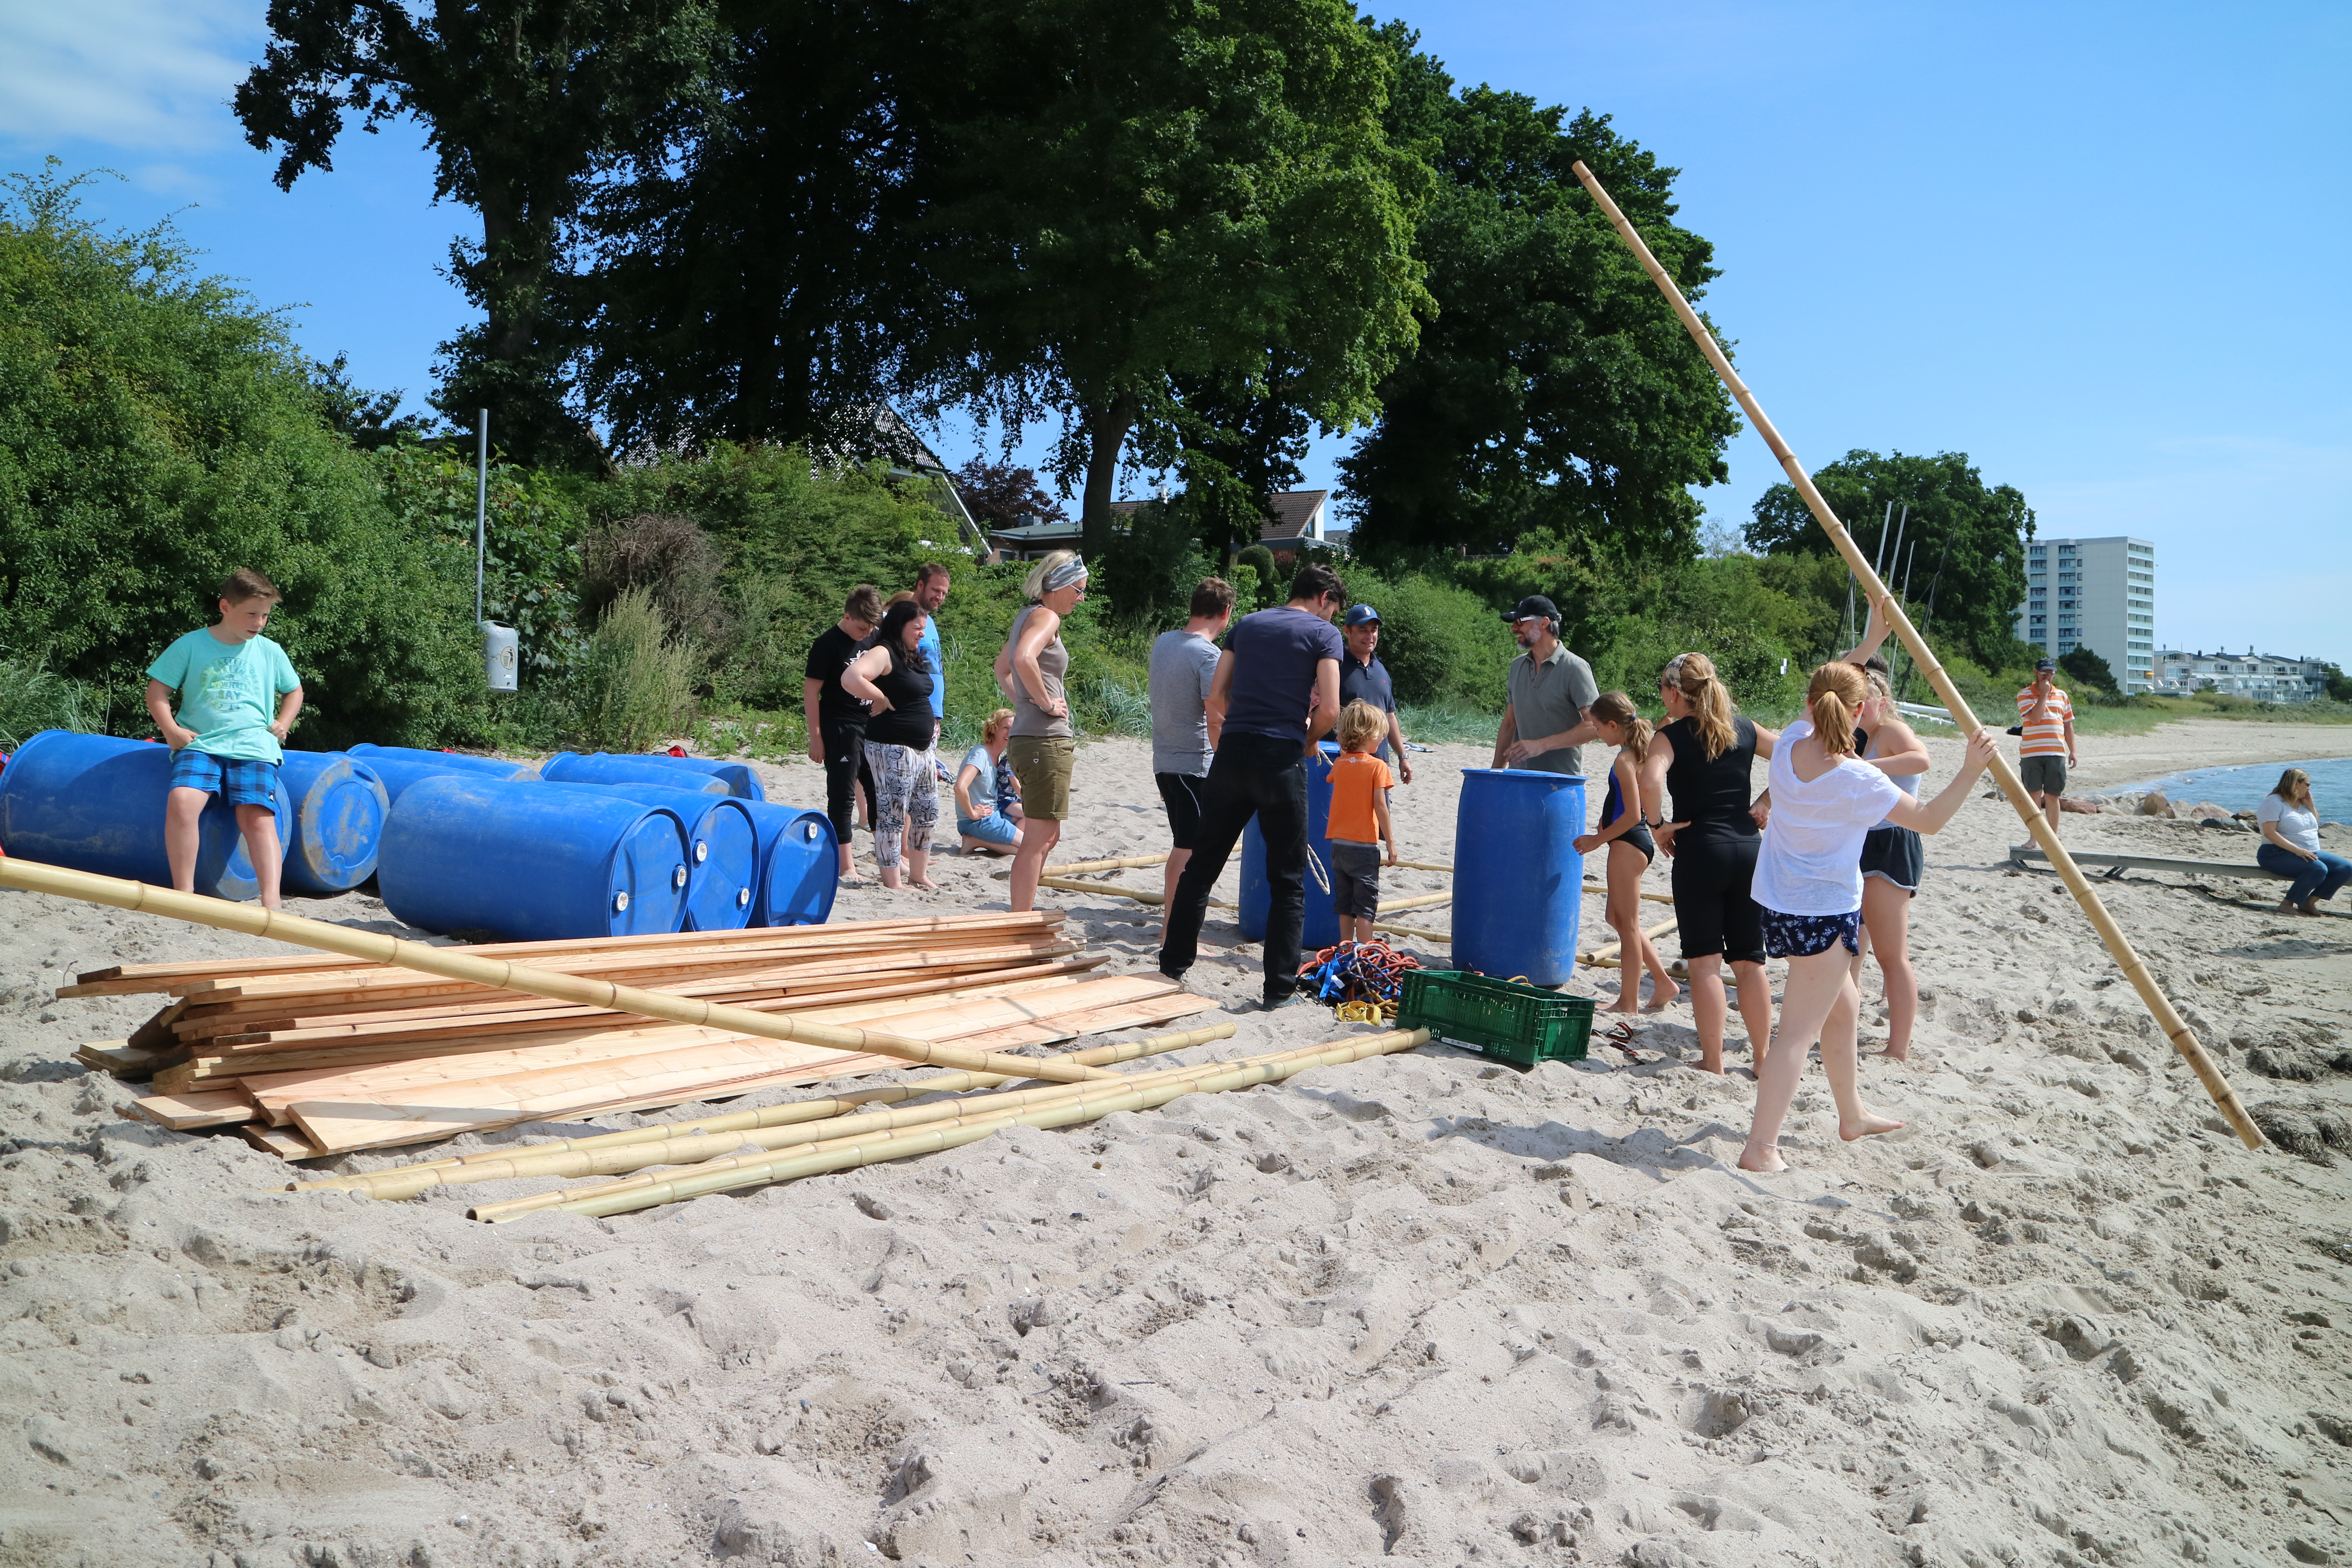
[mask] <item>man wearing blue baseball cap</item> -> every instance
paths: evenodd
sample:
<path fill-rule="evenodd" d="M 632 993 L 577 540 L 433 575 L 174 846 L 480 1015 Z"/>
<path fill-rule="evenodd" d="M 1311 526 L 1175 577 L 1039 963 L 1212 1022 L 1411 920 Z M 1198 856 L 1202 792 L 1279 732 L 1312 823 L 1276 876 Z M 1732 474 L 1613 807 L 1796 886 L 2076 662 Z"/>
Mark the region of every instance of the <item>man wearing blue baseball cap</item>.
<path fill-rule="evenodd" d="M 1402 783 L 1412 783 L 1412 773 L 1399 723 L 1392 679 L 1375 653 L 1381 631 L 1381 618 L 1372 605 L 1359 604 L 1346 612 L 1341 634 L 1347 653 L 1340 665 L 1340 702 L 1343 710 L 1353 701 L 1361 700 L 1385 714 L 1389 737 L 1377 752 L 1381 761 L 1394 763 Z"/>

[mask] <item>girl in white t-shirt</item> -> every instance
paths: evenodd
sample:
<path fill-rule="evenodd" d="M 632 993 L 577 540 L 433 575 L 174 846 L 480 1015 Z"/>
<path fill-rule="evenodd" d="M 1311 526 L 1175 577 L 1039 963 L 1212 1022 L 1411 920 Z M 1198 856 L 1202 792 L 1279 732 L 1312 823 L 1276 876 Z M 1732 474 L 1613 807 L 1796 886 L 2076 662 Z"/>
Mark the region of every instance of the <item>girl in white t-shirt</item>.
<path fill-rule="evenodd" d="M 1863 837 L 1881 820 L 1932 836 L 1950 820 L 1996 750 L 1992 732 L 1979 728 L 1955 778 L 1929 802 L 1914 801 L 1885 773 L 1853 756 L 1855 721 L 1867 689 L 1861 669 L 1840 660 L 1819 667 L 1809 680 L 1809 715 L 1783 731 L 1769 763 L 1770 812 L 1750 889 L 1761 912 L 1767 954 L 1789 961 L 1780 1030 L 1759 1076 L 1756 1113 L 1739 1166 L 1766 1173 L 1787 1168 L 1776 1143 L 1811 1045 L 1817 1037 L 1838 1110 L 1840 1137 L 1847 1141 L 1898 1129 L 1903 1123 L 1875 1115 L 1862 1103 L 1857 1088 L 1856 1036 L 1860 1002 L 1848 963 L 1858 952 L 1863 890 L 1859 861 Z"/>
<path fill-rule="evenodd" d="M 2279 907 L 2280 913 L 2317 917 L 2319 900 L 2331 899 L 2352 877 L 2352 861 L 2320 848 L 2317 817 L 2306 771 L 2291 767 L 2284 773 L 2275 790 L 2259 804 L 2255 816 L 2264 841 L 2257 847 L 2256 859 L 2267 871 L 2290 879 L 2290 886 Z"/>

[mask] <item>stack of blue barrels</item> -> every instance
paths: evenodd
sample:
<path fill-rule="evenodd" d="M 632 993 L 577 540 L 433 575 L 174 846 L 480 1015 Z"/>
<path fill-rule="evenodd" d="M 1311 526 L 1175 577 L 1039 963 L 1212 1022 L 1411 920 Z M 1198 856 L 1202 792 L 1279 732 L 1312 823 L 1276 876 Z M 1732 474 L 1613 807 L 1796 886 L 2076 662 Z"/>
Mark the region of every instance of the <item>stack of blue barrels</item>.
<path fill-rule="evenodd" d="M 772 805 L 748 765 L 683 757 L 560 753 L 542 767 L 447 752 L 358 744 L 343 754 L 286 751 L 277 805 L 285 891 L 327 898 L 373 880 L 390 913 L 426 931 L 510 940 L 561 940 L 824 923 L 837 892 L 837 852 L 824 815 Z M 172 753 L 154 742 L 47 731 L 30 739 L 0 771 L 0 851 L 85 871 L 170 886 L 162 825 Z M 215 799 L 202 819 L 195 889 L 215 897 L 248 900 L 260 890 L 233 810 Z"/>

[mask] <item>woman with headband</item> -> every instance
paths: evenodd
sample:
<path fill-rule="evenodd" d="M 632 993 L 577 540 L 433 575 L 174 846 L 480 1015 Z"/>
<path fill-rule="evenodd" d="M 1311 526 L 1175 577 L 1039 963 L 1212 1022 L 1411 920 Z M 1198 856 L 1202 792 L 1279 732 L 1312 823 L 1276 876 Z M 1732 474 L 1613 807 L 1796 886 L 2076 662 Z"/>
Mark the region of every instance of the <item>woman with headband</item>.
<path fill-rule="evenodd" d="M 1025 824 L 1011 871 L 1010 908 L 1016 912 L 1033 909 L 1039 878 L 1068 815 L 1075 743 L 1065 686 L 1069 657 L 1058 633 L 1063 619 L 1085 596 L 1088 573 L 1084 560 L 1074 552 L 1059 549 L 1036 563 L 1024 584 L 1027 604 L 1013 618 L 1006 642 L 994 662 L 995 679 L 1015 711 L 1008 752 L 1020 789 Z"/>
<path fill-rule="evenodd" d="M 1642 767 L 1642 806 L 1658 846 L 1671 858 L 1675 913 L 1704 1070 L 1720 1075 L 1728 1005 L 1719 963 L 1728 960 L 1737 981 L 1739 1009 L 1748 1030 L 1752 1068 L 1760 1076 L 1770 1039 L 1771 1005 L 1759 913 L 1749 889 L 1766 805 L 1750 804 L 1752 763 L 1757 755 L 1772 756 L 1778 734 L 1738 715 L 1730 694 L 1706 655 L 1687 652 L 1667 663 L 1659 684 L 1668 722 L 1656 731 Z M 1671 815 L 1663 807 L 1671 793 Z"/>

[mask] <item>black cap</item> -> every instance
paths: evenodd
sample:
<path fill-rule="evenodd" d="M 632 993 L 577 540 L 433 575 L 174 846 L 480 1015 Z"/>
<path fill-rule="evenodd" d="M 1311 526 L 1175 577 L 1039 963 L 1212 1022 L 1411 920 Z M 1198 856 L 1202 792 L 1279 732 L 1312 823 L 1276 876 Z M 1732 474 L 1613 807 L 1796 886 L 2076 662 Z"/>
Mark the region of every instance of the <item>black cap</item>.
<path fill-rule="evenodd" d="M 1513 623 L 1530 618 L 1559 619 L 1559 611 L 1551 600 L 1542 595 L 1531 595 L 1523 599 L 1514 611 L 1504 616 L 1506 622 Z"/>
<path fill-rule="evenodd" d="M 2034 667 L 2037 672 L 2047 671 L 2055 671 L 2057 668 L 2055 661 L 2052 658 L 2046 657 L 2038 660 Z"/>

